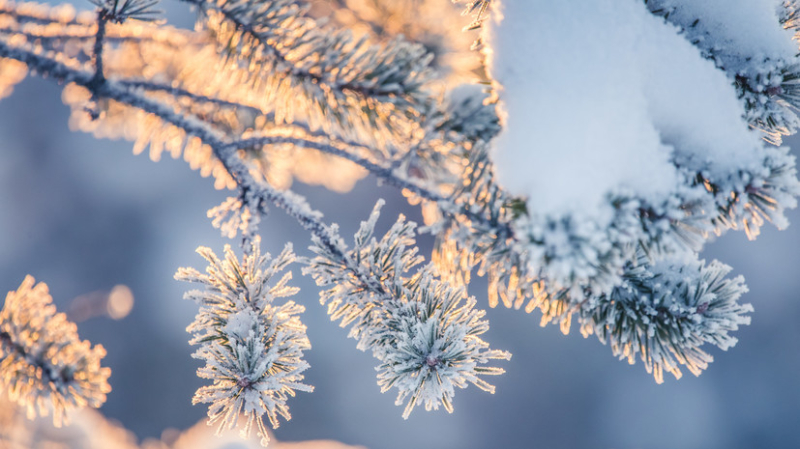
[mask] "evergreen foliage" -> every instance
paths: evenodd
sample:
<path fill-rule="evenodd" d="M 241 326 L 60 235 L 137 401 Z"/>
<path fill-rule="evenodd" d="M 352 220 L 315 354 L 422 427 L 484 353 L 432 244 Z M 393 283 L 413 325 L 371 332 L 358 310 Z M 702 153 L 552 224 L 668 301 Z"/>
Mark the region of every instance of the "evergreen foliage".
<path fill-rule="evenodd" d="M 86 406 L 97 407 L 104 402 L 110 389 L 107 380 L 111 373 L 109 369 L 100 366 L 100 361 L 105 355 L 105 349 L 100 345 L 93 346 L 87 341 L 81 341 L 77 334 L 77 326 L 62 313 L 57 313 L 45 283 L 36 284 L 33 277 L 27 276 L 17 290 L 7 294 L 0 316 L 0 386 L 12 401 L 26 408 L 28 419 L 52 413 L 55 426 L 59 427 L 68 420 L 67 411 Z"/>
<path fill-rule="evenodd" d="M 273 427 L 290 418 L 287 400 L 297 392 L 314 390 L 303 382 L 310 342 L 299 316 L 305 306 L 283 299 L 297 294 L 285 269 L 294 262 L 316 281 L 329 315 L 378 360 L 377 383 L 383 393 L 395 389 L 406 419 L 416 406 L 453 411 L 455 389 L 471 385 L 494 393 L 484 376 L 504 373 L 493 361 L 511 358 L 482 339 L 490 326 L 468 290 L 473 275 L 488 277 L 488 305 L 541 311 L 541 324 L 557 323 L 566 334 L 575 318 L 583 336 L 596 335 L 616 356 L 633 364 L 638 357 L 659 384 L 665 371 L 680 378 L 682 367 L 699 376 L 712 359 L 703 345 L 728 349 L 737 342 L 731 333 L 749 322 L 752 306 L 738 302 L 747 289 L 724 263 L 700 261 L 698 254 L 709 235 L 742 229 L 753 240 L 766 222 L 786 227 L 785 210 L 796 207 L 800 189 L 794 157 L 777 144 L 800 127 L 800 62 L 797 55 L 798 2 L 749 1 L 639 0 L 578 0 L 569 4 L 538 0 L 331 0 L 314 4 L 300 0 L 183 0 L 199 12 L 195 32 L 160 24 L 153 0 L 92 1 L 93 11 L 0 1 L 0 98 L 30 73 L 64 84 L 63 100 L 72 109 L 71 126 L 99 137 L 131 139 L 135 155 L 149 147 L 150 158 L 179 157 L 233 195 L 207 215 L 226 238 L 240 238 L 241 260 L 228 245 L 221 259 L 208 247 L 197 250 L 210 263 L 204 272 L 181 268 L 175 278 L 203 286 L 185 294 L 201 307 L 188 332 L 202 366 L 197 375 L 212 382 L 198 390 L 192 402 L 209 404 L 208 419 L 221 432 L 238 426 L 241 414 L 245 435 L 254 425 L 264 447 L 269 439 L 264 414 Z M 98 365 L 104 349 L 79 341 L 74 326 L 54 310 L 46 286 L 28 277 L 16 292 L 10 292 L 0 315 L 0 384 L 32 416 L 54 412 L 56 425 L 75 406 L 99 406 L 105 399 L 109 370 Z M 368 173 L 401 191 L 410 203 L 422 206 L 424 227 L 401 216 L 384 236 L 374 235 L 382 201 L 356 233 L 352 247 L 304 198 L 289 189 L 294 179 L 345 192 Z M 275 258 L 261 254 L 258 224 L 270 205 L 283 211 L 310 233 L 312 257 L 295 257 L 290 245 Z M 580 52 L 598 21 L 596 15 L 633 27 L 609 36 L 611 64 Z M 466 16 L 458 26 L 417 21 L 416 7 L 449 14 L 461 9 Z M 541 79 L 562 79 L 576 103 L 546 101 L 559 85 L 540 85 Z M 428 263 L 417 247 L 416 237 L 425 232 L 436 240 Z M 571 20 L 583 33 L 577 39 L 545 21 Z M 577 52 L 548 53 L 538 32 Z M 524 36 L 532 45 L 516 45 L 520 30 L 544 17 Z M 581 70 L 537 74 L 563 63 Z M 702 96 L 693 110 L 673 103 Z M 685 74 L 668 65 L 670 56 L 685 64 Z M 606 165 L 597 168 L 586 161 L 599 154 Z M 604 111 L 594 103 L 610 98 Z M 539 178 L 555 182 L 541 189 Z M 633 49 L 629 36 L 642 37 Z M 657 162 L 633 158 L 641 153 Z"/>
<path fill-rule="evenodd" d="M 477 376 L 502 374 L 505 370 L 495 367 L 482 367 L 491 359 L 511 359 L 508 352 L 488 349 L 488 344 L 479 337 L 488 330 L 488 322 L 481 319 L 486 312 L 475 309 L 476 301 L 472 296 L 462 304 L 465 294 L 464 287 L 453 287 L 439 277 L 431 263 L 410 274 L 422 261 L 414 242 L 415 225 L 401 216 L 379 242 L 373 235 L 382 202 L 378 202 L 368 221 L 363 222 L 355 237 L 355 247 L 349 251 L 340 244 L 334 252 L 316 238 L 312 250 L 319 255 L 310 261 L 304 272 L 314 277 L 318 285 L 323 287 L 322 303 L 327 305 L 332 320 L 339 320 L 342 327 L 351 326 L 350 337 L 357 339 L 359 350 L 370 350 L 379 361 L 378 382 L 383 393 L 394 387 L 398 389 L 397 405 L 407 404 L 402 417 L 407 418 L 418 403 L 424 403 L 426 410 L 437 409 L 441 404 L 449 412 L 453 411 L 452 399 L 455 387 L 464 388 L 470 383 L 492 394 L 495 388 Z"/>
<path fill-rule="evenodd" d="M 219 432 L 236 427 L 240 414 L 244 415 L 246 423 L 242 433 L 247 437 L 254 422 L 265 447 L 270 440 L 263 421 L 263 415 L 267 415 L 273 427 L 279 427 L 278 416 L 288 419 L 292 418 L 285 401 L 297 390 L 311 392 L 314 388 L 302 383 L 303 373 L 309 366 L 302 358 L 304 350 L 310 349 L 310 343 L 305 333 L 305 327 L 297 317 L 305 308 L 291 301 L 275 305 L 274 300 L 296 294 L 298 289 L 287 285 L 292 273 L 286 273 L 273 285 L 267 284 L 296 259 L 289 244 L 275 260 L 260 253 L 260 239 L 256 236 L 250 252 L 240 263 L 229 246 L 225 248 L 225 260 L 220 260 L 210 249 L 201 247 L 198 251 L 210 264 L 204 275 L 191 268 L 181 268 L 176 275 L 176 279 L 205 285 L 205 290 L 188 291 L 185 297 L 201 304 L 201 309 L 195 320 L 187 329 L 193 336 L 189 343 L 201 346 L 192 356 L 205 362 L 205 366 L 198 370 L 198 377 L 213 380 L 213 385 L 203 387 L 196 392 L 193 403 L 209 403 L 209 424 L 218 423 Z"/>

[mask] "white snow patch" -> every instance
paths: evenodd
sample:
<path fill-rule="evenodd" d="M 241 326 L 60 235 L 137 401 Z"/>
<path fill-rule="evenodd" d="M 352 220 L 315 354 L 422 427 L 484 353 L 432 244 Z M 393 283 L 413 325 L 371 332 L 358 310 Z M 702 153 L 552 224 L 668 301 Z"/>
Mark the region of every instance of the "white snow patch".
<path fill-rule="evenodd" d="M 792 60 L 797 53 L 797 43 L 792 41 L 793 31 L 783 29 L 779 22 L 778 12 L 784 0 L 654 0 L 661 6 L 667 8 L 676 8 L 671 14 L 671 21 L 692 25 L 698 19 L 696 26 L 708 33 L 712 41 L 704 44 L 720 48 L 726 48 L 740 54 L 757 59 L 767 58 Z"/>
<path fill-rule="evenodd" d="M 498 107 L 504 128 L 495 143 L 493 155 L 500 183 L 514 194 L 527 197 L 531 212 L 553 216 L 579 212 L 600 221 L 609 215 L 608 194 L 626 190 L 655 203 L 677 188 L 678 177 L 670 159 L 675 148 L 693 160 L 712 163 L 722 171 L 756 162 L 754 150 L 762 144 L 741 117 L 743 111 L 729 79 L 678 33 L 677 28 L 652 15 L 641 0 L 576 0 L 569 2 L 545 0 L 493 0 L 493 9 L 484 31 L 489 72 L 495 83 L 500 100 Z"/>

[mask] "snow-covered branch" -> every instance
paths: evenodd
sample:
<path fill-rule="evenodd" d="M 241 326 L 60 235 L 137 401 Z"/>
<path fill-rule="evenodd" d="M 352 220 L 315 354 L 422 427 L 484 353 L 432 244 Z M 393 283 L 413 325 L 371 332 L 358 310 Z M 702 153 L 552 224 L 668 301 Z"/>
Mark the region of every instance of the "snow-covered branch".
<path fill-rule="evenodd" d="M 208 403 L 210 422 L 232 429 L 243 412 L 246 431 L 255 425 L 265 445 L 268 435 L 263 415 L 277 428 L 279 416 L 289 419 L 287 397 L 312 388 L 302 383 L 309 340 L 298 317 L 304 306 L 276 300 L 297 293 L 279 273 L 297 258 L 288 248 L 275 259 L 260 254 L 258 224 L 270 205 L 284 211 L 311 235 L 313 257 L 297 259 L 319 287 L 330 316 L 378 360 L 378 384 L 383 392 L 395 389 L 406 419 L 416 406 L 452 411 L 454 391 L 472 384 L 491 393 L 495 390 L 482 376 L 505 372 L 491 363 L 511 356 L 482 340 L 489 324 L 468 290 L 473 274 L 489 277 L 488 304 L 541 311 L 541 324 L 558 323 L 565 333 L 575 318 L 584 336 L 593 334 L 631 364 L 638 357 L 660 383 L 666 370 L 679 378 L 681 365 L 697 375 L 711 362 L 705 342 L 727 350 L 737 340 L 730 334 L 749 321 L 750 306 L 737 303 L 746 290 L 741 277 L 727 278 L 730 268 L 716 261 L 707 264 L 697 256 L 709 234 L 741 229 L 753 240 L 766 222 L 786 227 L 785 210 L 796 207 L 800 189 L 794 157 L 776 143 L 799 128 L 800 62 L 795 49 L 800 7 L 796 1 L 578 0 L 571 2 L 495 0 L 422 2 L 341 0 L 314 6 L 299 0 L 183 0 L 200 10 L 197 32 L 137 22 L 157 18 L 152 0 L 96 0 L 93 14 L 0 2 L 0 97 L 30 72 L 66 85 L 63 97 L 72 110 L 71 125 L 100 137 L 125 137 L 156 161 L 166 152 L 236 193 L 207 214 L 227 238 L 242 237 L 242 260 L 227 246 L 222 260 L 206 247 L 198 250 L 209 263 L 206 274 L 183 268 L 175 277 L 204 285 L 205 290 L 186 293 L 202 307 L 189 331 L 204 366 L 198 374 L 213 383 L 198 390 L 194 403 Z M 31 353 L 22 336 L 48 324 L 18 319 L 15 302 L 34 301 L 42 316 L 54 314 L 47 295 L 30 279 L 7 302 L 0 322 L 3 363 L 27 363 L 32 374 L 2 376 L 20 398 L 36 413 L 44 412 L 41 397 L 50 397 L 58 414 L 68 405 L 99 405 L 107 389 L 107 371 L 98 367 L 102 349 L 85 349 L 80 369 L 93 369 L 86 386 L 64 390 L 74 379 Z M 423 210 L 424 228 L 401 216 L 384 236 L 374 236 L 382 200 L 357 232 L 350 248 L 337 228 L 289 188 L 294 178 L 344 192 L 367 173 L 396 188 Z M 475 57 L 459 66 L 440 53 L 461 41 L 440 42 L 450 31 L 435 32 L 451 22 L 412 24 L 417 6 L 452 12 L 453 2 L 472 18 L 457 28 L 479 29 L 484 66 Z M 415 239 L 422 231 L 436 238 L 430 262 L 425 263 Z M 485 80 L 453 87 L 468 74 Z M 326 23 L 317 8 L 339 11 Z"/>
<path fill-rule="evenodd" d="M 311 275 L 323 289 L 321 296 L 332 320 L 340 321 L 342 327 L 350 326 L 350 337 L 357 339 L 359 349 L 371 352 L 379 361 L 378 372 L 379 384 L 383 392 L 398 388 L 397 405 L 405 403 L 404 418 L 408 417 L 416 405 L 424 403 L 426 410 L 437 409 L 441 404 L 450 413 L 453 409 L 452 400 L 455 387 L 464 388 L 470 383 L 493 394 L 495 388 L 478 376 L 503 374 L 503 368 L 482 366 L 493 359 L 510 359 L 509 352 L 488 349 L 489 345 L 479 337 L 488 330 L 488 322 L 483 320 L 484 311 L 476 310 L 476 301 L 473 297 L 465 298 L 464 287 L 453 287 L 441 278 L 430 263 L 419 269 L 423 259 L 418 253 L 415 243 L 415 224 L 401 216 L 388 232 L 379 240 L 374 237 L 374 229 L 383 203 L 379 201 L 368 220 L 363 222 L 356 235 L 353 250 L 342 249 L 338 255 L 317 239 L 312 250 L 318 255 L 309 261 L 304 273 Z"/>
<path fill-rule="evenodd" d="M 225 258 L 221 261 L 210 249 L 201 247 L 197 251 L 210 263 L 204 275 L 191 268 L 180 268 L 175 279 L 202 284 L 206 289 L 186 292 L 185 298 L 195 300 L 201 307 L 200 312 L 187 330 L 193 334 L 191 344 L 200 346 L 193 356 L 204 361 L 206 365 L 198 371 L 199 377 L 214 381 L 212 385 L 203 387 L 196 392 L 193 403 L 209 403 L 209 424 L 218 424 L 219 430 L 236 428 L 240 413 L 244 414 L 246 422 L 243 432 L 248 433 L 255 424 L 263 446 L 267 446 L 270 437 L 262 418 L 266 414 L 274 429 L 279 426 L 278 415 L 287 420 L 291 418 L 286 400 L 295 395 L 295 390 L 311 392 L 314 388 L 302 383 L 303 373 L 309 366 L 303 359 L 303 351 L 311 348 L 303 325 L 297 316 L 304 311 L 304 307 L 288 300 L 278 305 L 275 300 L 295 295 L 299 289 L 287 285 L 292 273 L 286 273 L 272 285 L 267 284 L 296 259 L 289 244 L 275 259 L 260 253 L 260 240 L 256 238 L 249 254 L 240 262 L 229 246 L 225 248 Z"/>

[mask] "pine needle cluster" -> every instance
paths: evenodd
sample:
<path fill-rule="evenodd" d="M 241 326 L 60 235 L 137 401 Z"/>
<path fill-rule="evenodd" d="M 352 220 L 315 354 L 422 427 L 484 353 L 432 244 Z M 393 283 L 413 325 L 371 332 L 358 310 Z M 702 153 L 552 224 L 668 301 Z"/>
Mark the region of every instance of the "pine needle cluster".
<path fill-rule="evenodd" d="M 91 346 L 90 342 L 80 340 L 77 331 L 77 326 L 62 313 L 57 313 L 46 284 L 42 283 L 36 284 L 33 277 L 27 276 L 17 290 L 7 294 L 3 308 L 0 312 L 0 386 L 12 401 L 26 408 L 28 418 L 52 414 L 54 424 L 59 427 L 68 420 L 68 411 L 85 406 L 98 407 L 105 402 L 106 396 L 111 390 L 107 380 L 111 373 L 109 369 L 101 366 L 100 361 L 107 354 L 101 345 Z"/>
<path fill-rule="evenodd" d="M 205 289 L 189 291 L 184 295 L 202 306 L 194 322 L 187 329 L 193 336 L 189 343 L 200 346 L 192 356 L 205 362 L 205 366 L 198 370 L 198 376 L 213 381 L 212 385 L 201 387 L 195 394 L 193 403 L 209 403 L 209 424 L 217 424 L 219 432 L 237 427 L 240 414 L 244 415 L 245 425 L 242 432 L 247 436 L 254 423 L 265 447 L 269 442 L 269 434 L 262 419 L 265 414 L 274 428 L 279 426 L 278 416 L 287 420 L 291 418 L 286 401 L 298 391 L 312 392 L 314 388 L 303 383 L 303 372 L 310 366 L 303 360 L 303 351 L 311 348 L 304 326 L 297 317 L 305 308 L 289 300 L 276 305 L 275 300 L 295 295 L 298 289 L 288 285 L 292 273 L 288 272 L 270 286 L 271 281 L 295 259 L 289 244 L 275 259 L 260 253 L 260 239 L 256 238 L 249 254 L 240 262 L 229 246 L 225 248 L 225 259 L 219 259 L 210 249 L 201 247 L 197 251 L 210 263 L 204 275 L 191 268 L 181 268 L 176 274 L 176 279 L 203 285 Z"/>
<path fill-rule="evenodd" d="M 402 416 L 407 419 L 415 406 L 422 403 L 427 410 L 436 409 L 441 405 L 449 412 L 453 411 L 452 399 L 455 387 L 466 388 L 469 383 L 493 394 L 495 388 L 478 376 L 503 374 L 503 369 L 484 365 L 493 359 L 510 359 L 509 352 L 489 349 L 489 345 L 479 337 L 488 330 L 488 322 L 482 319 L 486 312 L 476 309 L 476 300 L 472 297 L 466 298 L 464 287 L 453 287 L 441 278 L 431 263 L 419 268 L 422 261 L 415 244 L 415 224 L 401 216 L 380 240 L 374 237 L 374 230 L 383 202 L 379 202 L 368 220 L 363 222 L 355 236 L 354 248 L 348 250 L 340 241 L 335 252 L 317 239 L 312 249 L 318 256 L 309 261 L 303 272 L 312 276 L 323 290 L 320 299 L 327 305 L 329 315 L 343 327 L 350 327 L 349 336 L 358 340 L 358 348 L 372 353 L 379 361 L 378 383 L 384 393 L 395 387 L 398 391 L 396 405 L 406 405 Z"/>

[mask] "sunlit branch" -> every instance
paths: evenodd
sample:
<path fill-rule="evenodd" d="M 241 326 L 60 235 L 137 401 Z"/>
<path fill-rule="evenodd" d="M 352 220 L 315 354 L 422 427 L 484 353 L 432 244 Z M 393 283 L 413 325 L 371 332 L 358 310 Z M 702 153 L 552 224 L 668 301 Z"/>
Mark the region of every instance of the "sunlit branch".
<path fill-rule="evenodd" d="M 86 71 L 71 68 L 57 61 L 17 48 L 11 48 L 5 43 L 0 42 L 0 56 L 21 61 L 36 69 L 40 74 L 48 76 L 62 82 L 73 82 L 89 89 L 97 96 L 111 99 L 159 116 L 163 120 L 197 137 L 210 146 L 219 160 L 243 190 L 250 191 L 261 199 L 273 204 L 298 221 L 302 227 L 312 233 L 334 252 L 340 253 L 338 246 L 334 244 L 334 237 L 329 228 L 319 218 L 321 214 L 310 209 L 304 201 L 299 205 L 298 197 L 278 190 L 264 182 L 257 181 L 250 175 L 248 166 L 236 155 L 237 147 L 224 141 L 217 131 L 193 117 L 188 117 L 177 113 L 167 106 L 120 87 L 118 83 L 108 80 L 99 85 L 92 85 L 94 75 Z"/>
<path fill-rule="evenodd" d="M 13 402 L 27 409 L 28 418 L 53 414 L 53 424 L 58 428 L 68 419 L 67 412 L 84 406 L 99 407 L 106 400 L 106 395 L 111 389 L 107 381 L 111 370 L 101 366 L 101 359 L 107 354 L 101 345 L 90 346 L 89 341 L 80 341 L 76 326 L 62 313 L 57 313 L 45 283 L 36 284 L 33 277 L 27 275 L 19 288 L 7 294 L 0 315 L 0 389 Z"/>
<path fill-rule="evenodd" d="M 175 97 L 183 97 L 197 102 L 215 104 L 219 106 L 240 109 L 265 117 L 268 123 L 276 123 L 275 114 L 271 112 L 267 112 L 256 106 L 222 99 L 196 93 L 177 87 L 144 80 L 120 80 L 119 83 L 132 88 L 139 88 L 148 91 L 164 92 Z M 289 123 L 284 123 L 275 126 L 279 129 L 291 129 L 302 132 L 305 136 L 322 138 L 335 144 L 366 150 L 373 154 L 378 154 L 379 150 L 362 143 L 351 140 L 343 139 L 313 129 L 306 123 L 297 121 Z M 249 146 L 254 144 L 243 141 L 242 147 Z"/>
<path fill-rule="evenodd" d="M 191 92 L 186 89 L 144 80 L 119 80 L 118 83 L 127 87 L 149 91 L 163 92 L 176 97 L 181 97 L 202 103 L 214 104 L 219 106 L 240 109 L 257 114 L 263 114 L 262 110 L 254 106 L 244 104 L 221 99 Z"/>
<path fill-rule="evenodd" d="M 364 168 L 387 184 L 400 189 L 408 191 L 426 200 L 441 203 L 450 203 L 451 199 L 418 185 L 396 174 L 393 169 L 382 166 L 369 160 L 331 145 L 299 138 L 279 136 L 263 136 L 238 141 L 230 144 L 238 148 L 286 143 L 303 148 L 312 149 L 348 160 Z M 513 235 L 511 229 L 507 224 L 490 222 L 490 220 L 464 206 L 454 210 L 455 214 L 460 214 L 479 224 L 489 225 L 497 230 L 500 236 L 509 237 Z"/>
<path fill-rule="evenodd" d="M 30 354 L 24 346 L 14 341 L 13 337 L 8 332 L 0 332 L 0 348 L 5 347 L 6 349 L 0 352 L 0 354 L 8 354 L 9 356 L 13 353 L 17 355 L 31 365 L 39 370 L 42 374 L 44 381 L 53 384 L 59 383 L 66 384 L 73 380 L 67 371 L 72 367 L 68 366 L 56 367 L 40 354 Z M 6 357 L 0 357 L 1 362 Z"/>
<path fill-rule="evenodd" d="M 23 36 L 29 41 L 53 41 L 74 40 L 86 40 L 86 41 L 95 39 L 95 34 L 90 34 L 74 35 L 63 33 L 48 35 L 34 33 L 7 28 L 0 28 L 0 34 L 18 36 Z M 129 40 L 136 40 L 129 38 L 124 38 L 120 40 L 128 41 Z M 114 38 L 107 37 L 109 40 Z"/>
<path fill-rule="evenodd" d="M 58 33 L 50 34 L 46 34 L 34 31 L 27 27 L 20 28 L 16 27 L 0 27 L 0 34 L 6 35 L 23 36 L 29 41 L 66 41 L 70 40 L 87 41 L 96 39 L 96 34 L 87 27 L 82 26 L 76 28 L 81 31 L 72 32 L 68 29 L 59 29 Z M 139 35 L 124 31 L 124 29 L 116 28 L 107 28 L 106 33 L 104 38 L 106 42 L 116 43 L 133 42 L 137 43 L 144 42 L 152 42 L 176 48 L 185 48 L 187 43 L 172 42 L 168 39 L 163 39 L 155 35 Z M 187 44 L 192 45 L 197 43 L 190 42 Z"/>
<path fill-rule="evenodd" d="M 337 156 L 355 163 L 386 182 L 386 183 L 401 189 L 406 189 L 427 200 L 434 201 L 445 201 L 444 197 L 397 176 L 392 170 L 379 165 L 356 155 L 330 145 L 309 140 L 291 137 L 275 136 L 264 136 L 240 140 L 231 144 L 239 148 L 245 148 L 253 146 L 259 146 L 284 143 L 289 143 L 299 147 L 317 150 L 325 153 Z"/>
<path fill-rule="evenodd" d="M 211 9 L 220 13 L 228 20 L 235 25 L 236 29 L 243 31 L 251 36 L 258 41 L 261 46 L 273 57 L 280 67 L 285 67 L 283 71 L 293 77 L 303 79 L 310 83 L 327 85 L 329 83 L 327 79 L 306 69 L 300 67 L 287 58 L 287 55 L 273 42 L 264 38 L 253 26 L 253 24 L 245 22 L 241 16 L 235 12 L 215 4 L 210 3 L 204 0 L 181 0 L 187 3 L 194 5 L 201 9 Z M 339 82 L 334 86 L 330 86 L 334 89 L 353 92 L 366 97 L 373 97 L 386 95 L 386 92 L 369 88 L 348 82 Z"/>
<path fill-rule="evenodd" d="M 250 173 L 249 167 L 236 155 L 242 141 L 227 142 L 214 130 L 206 124 L 194 118 L 184 116 L 157 102 L 119 87 L 119 83 L 109 80 L 96 87 L 91 86 L 92 75 L 88 72 L 70 68 L 59 62 L 19 49 L 11 49 L 4 43 L 0 43 L 0 56 L 19 60 L 36 68 L 41 74 L 50 76 L 60 81 L 71 81 L 89 88 L 94 88 L 96 96 L 112 99 L 155 115 L 170 123 L 199 138 L 211 147 L 215 154 L 243 191 L 248 191 L 261 200 L 273 204 L 293 218 L 305 229 L 313 234 L 332 254 L 336 255 L 361 282 L 368 288 L 384 295 L 391 296 L 383 287 L 358 269 L 358 265 L 342 252 L 341 246 L 337 244 L 338 237 L 330 227 L 320 220 L 321 214 L 309 208 L 302 198 L 291 193 L 279 191 L 267 183 L 254 179 Z"/>
<path fill-rule="evenodd" d="M 308 140 L 273 136 L 226 142 L 223 136 L 210 125 L 193 116 L 176 113 L 174 109 L 129 89 L 137 82 L 130 83 L 107 80 L 99 85 L 92 85 L 93 74 L 82 70 L 71 68 L 62 63 L 41 55 L 0 43 L 0 56 L 20 60 L 42 74 L 63 82 L 73 82 L 85 87 L 98 97 L 106 97 L 156 115 L 165 121 L 197 137 L 210 146 L 215 154 L 243 191 L 249 191 L 265 202 L 273 204 L 290 215 L 334 253 L 342 254 L 335 242 L 336 236 L 332 234 L 328 226 L 319 220 L 320 214 L 312 210 L 302 201 L 302 207 L 297 207 L 298 199 L 295 194 L 279 191 L 267 183 L 257 181 L 250 175 L 249 168 L 236 154 L 237 150 L 251 146 L 281 143 L 289 143 L 320 151 L 350 160 L 365 168 L 389 184 L 409 191 L 427 200 L 448 203 L 448 199 L 399 177 L 389 169 L 336 147 Z M 479 223 L 488 223 L 488 219 L 462 206 L 454 213 L 461 213 L 470 219 Z M 501 235 L 510 235 L 510 229 L 500 230 Z"/>

